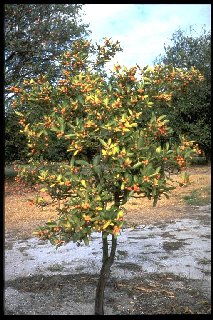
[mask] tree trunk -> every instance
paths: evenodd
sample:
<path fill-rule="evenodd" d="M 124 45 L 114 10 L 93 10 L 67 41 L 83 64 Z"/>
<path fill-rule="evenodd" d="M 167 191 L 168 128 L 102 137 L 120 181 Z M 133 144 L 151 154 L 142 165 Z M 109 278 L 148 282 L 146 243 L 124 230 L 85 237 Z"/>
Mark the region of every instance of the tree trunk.
<path fill-rule="evenodd" d="M 95 307 L 95 315 L 104 315 L 104 310 L 103 306 L 104 302 L 104 294 L 106 283 L 109 277 L 110 273 L 110 269 L 114 261 L 117 243 L 117 239 L 112 234 L 112 242 L 110 256 L 108 253 L 108 241 L 107 237 L 104 237 L 104 233 L 102 233 L 103 253 L 102 267 L 101 269 L 99 278 L 96 290 Z"/>

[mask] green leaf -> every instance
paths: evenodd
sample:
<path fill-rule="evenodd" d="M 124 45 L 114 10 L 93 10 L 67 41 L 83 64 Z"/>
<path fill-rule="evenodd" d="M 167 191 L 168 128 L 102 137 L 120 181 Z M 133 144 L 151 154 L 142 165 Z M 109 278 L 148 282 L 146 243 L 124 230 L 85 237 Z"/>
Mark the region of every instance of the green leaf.
<path fill-rule="evenodd" d="M 162 115 L 156 119 L 159 121 L 160 121 L 168 116 L 164 115 Z"/>
<path fill-rule="evenodd" d="M 77 135 L 75 134 L 67 134 L 63 137 L 68 138 L 75 137 Z"/>
<path fill-rule="evenodd" d="M 89 166 L 90 165 L 87 161 L 83 160 L 76 160 L 75 163 L 77 164 Z"/>
<path fill-rule="evenodd" d="M 161 168 L 161 166 L 157 167 L 157 168 L 155 172 L 155 174 L 160 172 Z"/>
<path fill-rule="evenodd" d="M 75 150 L 75 152 L 73 154 L 74 156 L 78 154 L 79 152 L 79 150 Z"/>
<path fill-rule="evenodd" d="M 115 146 L 113 149 L 113 154 L 116 155 L 114 154 L 119 153 L 119 146 Z"/>
<path fill-rule="evenodd" d="M 55 245 L 55 243 L 57 239 L 56 237 L 52 236 L 49 240 L 52 245 Z"/>
<path fill-rule="evenodd" d="M 107 145 L 110 146 L 112 142 L 112 139 L 110 138 L 109 137 Z"/>
<path fill-rule="evenodd" d="M 44 132 L 44 130 L 42 130 L 37 134 L 38 136 L 39 138 Z"/>
<path fill-rule="evenodd" d="M 139 137 L 138 142 L 138 147 L 141 148 L 143 146 L 144 142 L 144 138 L 143 137 Z"/>
<path fill-rule="evenodd" d="M 78 95 L 77 98 L 78 102 L 81 102 L 79 103 L 84 104 L 84 100 L 82 96 Z"/>
<path fill-rule="evenodd" d="M 93 166 L 97 166 L 100 162 L 100 155 L 96 155 L 93 159 L 92 164 L 93 162 Z"/>
<path fill-rule="evenodd" d="M 54 222 L 48 222 L 45 224 L 49 226 L 47 227 L 53 228 L 57 226 L 58 225 Z"/>
<path fill-rule="evenodd" d="M 160 123 L 165 124 L 170 122 L 171 121 L 167 119 L 164 120 Z"/>
<path fill-rule="evenodd" d="M 79 190 L 75 190 L 76 194 L 81 198 L 83 198 L 83 193 Z"/>
<path fill-rule="evenodd" d="M 56 125 L 52 125 L 54 126 L 51 126 L 51 131 L 56 132 L 60 131 L 60 130 Z"/>
<path fill-rule="evenodd" d="M 134 194 L 134 190 L 133 190 L 129 192 L 129 198 Z"/>
<path fill-rule="evenodd" d="M 134 175 L 133 179 L 135 183 L 138 183 L 138 176 Z"/>
<path fill-rule="evenodd" d="M 143 163 L 139 162 L 133 166 L 133 169 L 135 169 L 141 166 L 142 164 Z"/>
<path fill-rule="evenodd" d="M 24 116 L 24 114 L 18 111 L 15 111 L 15 115 L 16 114 L 19 116 Z"/>
<path fill-rule="evenodd" d="M 101 174 L 101 169 L 100 165 L 93 165 L 93 171 L 99 175 Z"/>
<path fill-rule="evenodd" d="M 161 153 L 162 150 L 160 145 L 157 149 L 156 147 L 156 153 Z"/>
<path fill-rule="evenodd" d="M 103 98 L 104 105 L 107 106 L 109 101 L 108 97 L 107 96 L 104 100 Z"/>
<path fill-rule="evenodd" d="M 100 138 L 99 139 L 99 140 L 103 146 L 107 147 L 108 146 L 106 142 Z"/>
<path fill-rule="evenodd" d="M 102 229 L 106 229 L 111 223 L 111 220 L 107 221 L 103 226 Z"/>
<path fill-rule="evenodd" d="M 152 102 L 148 102 L 148 106 L 151 106 L 155 104 Z"/>
<path fill-rule="evenodd" d="M 86 188 L 87 187 L 86 184 L 86 180 L 82 180 L 80 181 L 82 185 Z"/>
<path fill-rule="evenodd" d="M 45 188 L 40 189 L 40 192 L 44 192 L 48 191 L 48 188 L 45 187 Z"/>
<path fill-rule="evenodd" d="M 124 175 L 125 179 L 126 179 L 129 181 L 127 182 L 131 184 L 132 182 L 132 178 L 133 180 L 132 175 L 128 174 L 130 173 L 125 172 Z"/>
<path fill-rule="evenodd" d="M 175 151 L 171 150 L 168 150 L 166 154 L 167 155 L 171 154 Z"/>
<path fill-rule="evenodd" d="M 64 132 L 65 128 L 65 125 L 64 120 L 62 123 L 61 121 L 60 132 Z"/>
<path fill-rule="evenodd" d="M 73 156 L 70 161 L 70 166 L 74 166 L 75 161 L 75 157 Z"/>

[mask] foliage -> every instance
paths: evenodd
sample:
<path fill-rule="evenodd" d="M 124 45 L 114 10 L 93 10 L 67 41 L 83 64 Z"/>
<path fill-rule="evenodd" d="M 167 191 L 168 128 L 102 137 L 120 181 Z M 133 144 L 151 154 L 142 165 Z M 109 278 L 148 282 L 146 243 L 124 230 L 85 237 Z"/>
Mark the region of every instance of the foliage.
<path fill-rule="evenodd" d="M 191 193 L 184 196 L 183 195 L 183 200 L 189 205 L 199 206 L 209 204 L 209 203 L 211 200 L 211 190 L 209 187 L 205 187 L 207 188 L 200 190 L 202 189 L 191 190 L 193 191 L 189 192 Z"/>
<path fill-rule="evenodd" d="M 206 165 L 206 157 L 202 156 L 198 156 L 200 155 L 193 157 L 191 161 L 191 165 Z"/>
<path fill-rule="evenodd" d="M 33 185 L 37 188 L 42 187 L 40 191 L 48 193 L 52 198 L 58 200 L 58 219 L 50 220 L 44 225 L 38 228 L 34 233 L 41 239 L 47 239 L 57 247 L 70 241 L 83 242 L 88 245 L 93 232 L 102 232 L 102 244 L 103 262 L 96 290 L 95 315 L 104 315 L 103 306 L 104 290 L 115 256 L 118 236 L 123 228 L 125 212 L 123 206 L 132 196 L 141 196 L 153 200 L 154 206 L 162 195 L 168 197 L 168 193 L 173 187 L 166 172 L 174 168 L 183 169 L 191 159 L 192 153 L 198 151 L 197 146 L 180 136 L 178 145 L 172 139 L 172 130 L 168 125 L 168 121 L 164 115 L 158 116 L 153 110 L 153 105 L 170 104 L 173 90 L 182 90 L 184 80 L 190 83 L 202 81 L 202 76 L 193 68 L 186 72 L 169 66 L 142 69 L 138 66 L 129 69 L 116 64 L 110 76 L 105 73 L 104 64 L 121 49 L 118 42 L 114 43 L 105 38 L 103 44 L 95 47 L 87 40 L 75 41 L 70 51 L 64 53 L 59 64 L 61 71 L 58 75 L 58 79 L 52 82 L 46 77 L 25 80 L 20 86 L 12 86 L 10 90 L 18 95 L 13 105 L 23 127 L 22 131 L 27 136 L 32 157 L 32 161 L 20 171 L 17 179 L 21 179 Z M 54 141 L 59 141 L 62 146 L 66 148 L 67 160 L 58 164 L 44 161 Z M 37 116 L 35 113 L 35 107 L 44 111 Z M 108 236 L 111 236 L 111 248 L 109 254 Z"/>
<path fill-rule="evenodd" d="M 11 163 L 16 160 L 19 160 L 25 162 L 29 151 L 27 145 L 27 140 L 25 135 L 19 133 L 21 129 L 21 126 L 19 122 L 19 117 L 13 112 L 7 112 L 7 114 L 5 118 L 5 163 Z"/>
<path fill-rule="evenodd" d="M 68 49 L 73 41 L 88 34 L 87 26 L 81 23 L 80 16 L 82 5 L 78 4 L 5 4 L 4 19 L 5 41 L 5 81 L 6 87 L 13 85 L 19 81 L 23 81 L 24 78 L 33 77 L 46 72 L 57 67 L 54 63 L 61 53 Z"/>
<path fill-rule="evenodd" d="M 42 189 L 53 197 L 63 201 L 63 206 L 58 208 L 59 218 L 55 221 L 48 221 L 44 227 L 40 227 L 36 233 L 41 239 L 49 239 L 51 243 L 58 246 L 71 240 L 75 242 L 83 241 L 88 245 L 91 233 L 95 231 L 102 232 L 105 238 L 111 233 L 116 238 L 122 229 L 124 211 L 122 207 L 132 195 L 139 195 L 153 199 L 155 205 L 160 197 L 173 188 L 168 182 L 165 170 L 174 167 L 183 168 L 191 158 L 191 143 L 180 137 L 180 145 L 175 145 L 171 139 L 172 131 L 165 116 L 156 116 L 152 109 L 153 104 L 157 105 L 171 102 L 173 88 L 180 91 L 184 82 L 189 81 L 193 82 L 202 80 L 202 76 L 194 69 L 187 71 L 166 67 L 145 68 L 133 67 L 129 69 L 116 65 L 109 78 L 104 78 L 100 66 L 120 49 L 119 43 L 113 43 L 105 38 L 103 46 L 97 45 L 97 55 L 91 67 L 91 45 L 89 41 L 75 41 L 71 50 L 63 55 L 60 66 L 63 74 L 55 84 L 51 84 L 45 76 L 38 79 L 25 80 L 19 87 L 12 87 L 11 91 L 18 94 L 13 106 L 26 112 L 15 111 L 20 117 L 23 127 L 22 131 L 28 138 L 33 161 L 19 173 L 19 179 L 24 179 L 30 183 L 42 185 Z M 69 160 L 58 165 L 52 164 L 41 160 L 51 147 L 51 139 L 56 139 L 66 146 Z M 35 120 L 34 107 L 35 103 L 38 109 L 42 107 L 45 111 L 40 118 Z M 148 120 L 143 120 L 143 113 Z"/>
<path fill-rule="evenodd" d="M 17 172 L 12 168 L 14 167 L 9 166 L 5 166 L 4 173 L 5 179 L 12 179 L 17 176 Z"/>
<path fill-rule="evenodd" d="M 204 29 L 201 35 L 193 36 L 193 29 L 188 36 L 185 31 L 178 29 L 172 36 L 171 40 L 172 44 L 164 47 L 165 51 L 165 54 L 160 56 L 156 59 L 155 63 L 171 64 L 175 67 L 182 68 L 188 70 L 192 67 L 194 67 L 202 73 L 204 77 L 204 81 L 191 87 L 188 91 L 186 95 L 174 95 L 173 100 L 173 107 L 168 115 L 171 122 L 171 126 L 174 128 L 177 135 L 181 133 L 187 135 L 191 139 L 197 141 L 197 142 L 207 158 L 210 158 L 211 152 L 211 72 L 211 34 Z M 165 109 L 161 111 L 164 113 Z"/>
<path fill-rule="evenodd" d="M 5 131 L 5 158 L 6 162 L 27 158 L 27 149 L 26 140 L 23 135 L 19 135 L 19 125 L 17 117 L 14 113 L 10 103 L 12 98 L 11 92 L 9 95 L 8 87 L 23 81 L 25 79 L 30 79 L 44 73 L 48 73 L 53 82 L 55 77 L 58 73 L 57 60 L 62 53 L 69 48 L 74 40 L 85 36 L 89 34 L 88 25 L 83 24 L 81 20 L 81 11 L 83 5 L 79 4 L 5 4 L 4 17 L 5 53 Z M 51 159 L 55 158 L 56 162 L 65 156 L 65 150 L 55 142 L 48 156 Z M 35 114 L 43 111 L 37 109 L 34 105 Z"/>

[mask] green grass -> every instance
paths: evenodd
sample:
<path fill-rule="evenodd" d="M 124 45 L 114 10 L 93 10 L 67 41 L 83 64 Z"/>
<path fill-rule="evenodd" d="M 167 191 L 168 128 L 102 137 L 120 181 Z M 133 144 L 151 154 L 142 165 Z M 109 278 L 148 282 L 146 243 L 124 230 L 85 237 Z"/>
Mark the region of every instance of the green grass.
<path fill-rule="evenodd" d="M 202 205 L 209 204 L 211 201 L 211 190 L 209 186 L 206 187 L 199 190 L 200 189 L 197 189 L 192 191 L 187 195 L 183 196 L 183 200 L 184 200 L 186 204 L 191 205 Z"/>
<path fill-rule="evenodd" d="M 17 172 L 13 169 L 14 168 L 10 166 L 6 166 L 4 170 L 5 174 L 5 178 L 13 178 L 17 176 Z"/>
<path fill-rule="evenodd" d="M 206 165 L 207 163 L 206 157 L 198 156 L 197 157 L 193 157 L 191 161 L 191 165 Z"/>
<path fill-rule="evenodd" d="M 65 268 L 63 266 L 57 263 L 55 264 L 54 264 L 48 267 L 47 269 L 52 272 L 59 272 L 63 270 Z"/>

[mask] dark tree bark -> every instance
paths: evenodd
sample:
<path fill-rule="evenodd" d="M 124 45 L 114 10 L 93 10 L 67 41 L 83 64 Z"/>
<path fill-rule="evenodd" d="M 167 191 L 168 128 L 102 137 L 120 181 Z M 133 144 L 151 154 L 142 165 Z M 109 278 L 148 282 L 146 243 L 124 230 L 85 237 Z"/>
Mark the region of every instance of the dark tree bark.
<path fill-rule="evenodd" d="M 112 242 L 110 255 L 108 255 L 108 241 L 107 236 L 105 239 L 103 234 L 102 233 L 103 253 L 102 267 L 101 269 L 99 278 L 96 290 L 95 307 L 95 315 L 104 315 L 104 310 L 103 306 L 104 302 L 104 294 L 106 283 L 109 277 L 110 273 L 110 269 L 114 261 L 117 243 L 117 240 L 113 234 L 112 237 Z"/>
<path fill-rule="evenodd" d="M 110 253 L 109 255 L 108 239 L 107 235 L 102 232 L 102 241 L 103 245 L 102 250 L 103 253 L 102 266 L 96 290 L 95 307 L 95 315 L 104 315 L 104 294 L 106 283 L 109 277 L 110 273 L 110 269 L 114 261 L 116 251 L 117 243 L 117 238 L 112 233 L 112 241 Z M 120 204 L 120 190 L 117 190 L 114 195 L 114 202 L 115 206 L 119 208 Z"/>

